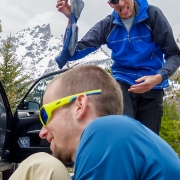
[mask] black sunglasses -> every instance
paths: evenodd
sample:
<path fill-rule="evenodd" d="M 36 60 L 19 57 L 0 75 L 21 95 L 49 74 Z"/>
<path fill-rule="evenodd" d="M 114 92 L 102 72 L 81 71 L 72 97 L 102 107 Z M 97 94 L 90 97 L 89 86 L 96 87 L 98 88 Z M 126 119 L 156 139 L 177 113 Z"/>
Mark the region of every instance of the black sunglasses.
<path fill-rule="evenodd" d="M 109 2 L 113 4 L 116 4 L 120 1 L 118 0 L 109 0 Z"/>

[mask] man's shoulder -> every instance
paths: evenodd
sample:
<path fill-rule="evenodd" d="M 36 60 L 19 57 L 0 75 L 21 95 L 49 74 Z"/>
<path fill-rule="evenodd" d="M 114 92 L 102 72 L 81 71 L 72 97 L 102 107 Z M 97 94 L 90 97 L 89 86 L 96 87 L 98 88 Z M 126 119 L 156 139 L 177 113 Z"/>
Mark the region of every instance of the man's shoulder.
<path fill-rule="evenodd" d="M 108 15 L 104 18 L 101 20 L 99 21 L 101 22 L 108 23 L 112 23 L 114 18 L 113 14 L 110 14 Z"/>
<path fill-rule="evenodd" d="M 152 5 L 149 5 L 148 10 L 148 15 L 150 12 L 153 16 L 153 13 L 158 12 L 162 12 L 161 9 L 156 6 Z"/>
<path fill-rule="evenodd" d="M 140 125 L 141 127 L 141 123 L 138 123 L 140 122 L 128 116 L 124 115 L 109 115 L 105 116 L 99 117 L 94 120 L 89 124 L 87 128 L 90 129 L 100 129 L 98 128 L 103 129 L 101 128 L 105 129 L 111 127 L 111 128 L 115 128 L 119 127 L 119 128 L 123 127 L 127 128 L 131 126 L 129 125 L 137 126 L 135 125 L 139 126 Z"/>
<path fill-rule="evenodd" d="M 157 28 L 159 28 L 155 26 L 157 20 L 158 18 L 161 23 L 164 22 L 164 16 L 162 11 L 158 7 L 153 5 L 149 5 L 148 10 L 147 9 L 148 16 L 147 23 L 151 29 Z"/>

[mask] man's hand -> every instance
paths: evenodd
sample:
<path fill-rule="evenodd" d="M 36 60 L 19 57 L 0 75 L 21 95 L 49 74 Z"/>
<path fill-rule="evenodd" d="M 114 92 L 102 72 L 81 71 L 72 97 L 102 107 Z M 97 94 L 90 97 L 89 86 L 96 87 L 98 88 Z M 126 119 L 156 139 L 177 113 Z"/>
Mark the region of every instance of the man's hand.
<path fill-rule="evenodd" d="M 71 6 L 72 5 L 68 4 L 68 0 L 58 0 L 57 3 L 56 7 L 58 10 L 60 12 L 65 15 L 68 19 L 70 19 L 71 7 Z"/>
<path fill-rule="evenodd" d="M 162 75 L 160 74 L 156 74 L 158 75 L 148 76 L 144 76 L 136 80 L 137 83 L 140 83 L 138 84 L 133 85 L 129 88 L 131 89 L 128 89 L 129 92 L 138 93 L 143 93 L 148 91 L 153 88 L 153 87 L 161 82 L 162 82 Z"/>

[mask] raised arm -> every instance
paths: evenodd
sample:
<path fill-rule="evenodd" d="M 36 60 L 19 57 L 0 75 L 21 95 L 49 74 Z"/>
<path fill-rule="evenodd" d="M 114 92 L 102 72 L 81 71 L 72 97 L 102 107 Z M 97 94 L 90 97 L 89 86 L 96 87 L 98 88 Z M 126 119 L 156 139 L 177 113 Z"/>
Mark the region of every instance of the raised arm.
<path fill-rule="evenodd" d="M 70 18 L 71 10 L 71 6 L 68 2 L 68 0 L 58 0 L 57 3 L 56 7 L 58 10 L 60 12 L 65 15 L 68 19 L 68 27 L 70 27 Z"/>

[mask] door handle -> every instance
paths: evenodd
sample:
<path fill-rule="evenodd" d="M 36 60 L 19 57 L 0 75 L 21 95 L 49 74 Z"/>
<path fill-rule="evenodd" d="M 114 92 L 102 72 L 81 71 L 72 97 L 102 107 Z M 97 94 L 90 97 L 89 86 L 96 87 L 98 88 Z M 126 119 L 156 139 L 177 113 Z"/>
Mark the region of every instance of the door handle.
<path fill-rule="evenodd" d="M 27 116 L 29 116 L 29 117 L 36 114 L 34 113 L 36 112 L 27 112 Z"/>

